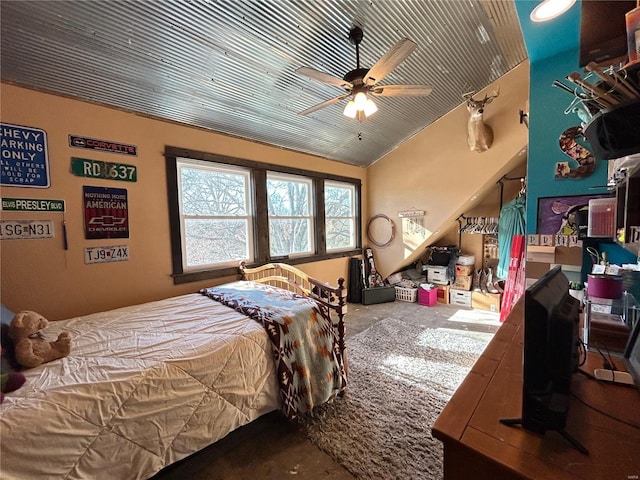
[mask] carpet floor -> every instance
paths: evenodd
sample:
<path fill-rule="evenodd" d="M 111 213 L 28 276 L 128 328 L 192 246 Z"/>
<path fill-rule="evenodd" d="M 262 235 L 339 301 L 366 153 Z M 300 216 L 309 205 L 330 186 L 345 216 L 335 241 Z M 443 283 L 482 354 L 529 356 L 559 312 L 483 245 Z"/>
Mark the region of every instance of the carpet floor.
<path fill-rule="evenodd" d="M 298 420 L 300 427 L 310 440 L 359 479 L 442 479 L 442 444 L 431 436 L 431 428 L 436 418 L 492 337 L 491 333 L 444 328 L 431 328 L 408 323 L 388 317 L 349 339 L 348 359 L 349 373 L 349 386 L 346 395 L 316 409 Z"/>

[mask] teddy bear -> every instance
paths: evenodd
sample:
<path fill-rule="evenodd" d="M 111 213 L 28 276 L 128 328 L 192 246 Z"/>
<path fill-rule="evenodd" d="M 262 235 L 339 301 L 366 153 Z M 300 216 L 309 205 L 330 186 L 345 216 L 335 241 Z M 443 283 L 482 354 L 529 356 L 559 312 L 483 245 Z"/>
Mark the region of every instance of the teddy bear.
<path fill-rule="evenodd" d="M 0 373 L 0 403 L 2 403 L 4 399 L 4 394 L 14 391 L 21 387 L 25 383 L 26 379 L 23 373 L 17 372 L 10 372 L 6 373 Z M 2 355 L 2 350 L 0 346 L 0 355 Z"/>
<path fill-rule="evenodd" d="M 43 336 L 41 331 L 48 326 L 48 320 L 38 313 L 31 311 L 22 311 L 15 315 L 9 326 L 8 334 L 13 342 L 15 359 L 20 366 L 27 368 L 31 368 L 47 362 L 67 356 L 70 352 L 71 344 L 71 338 L 69 332 L 64 332 L 60 333 L 55 341 L 51 342 L 47 341 Z"/>

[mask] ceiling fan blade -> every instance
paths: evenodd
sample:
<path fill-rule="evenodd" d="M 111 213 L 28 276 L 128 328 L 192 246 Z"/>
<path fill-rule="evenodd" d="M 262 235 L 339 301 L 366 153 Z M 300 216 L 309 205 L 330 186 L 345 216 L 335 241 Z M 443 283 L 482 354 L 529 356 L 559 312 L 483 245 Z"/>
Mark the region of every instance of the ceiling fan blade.
<path fill-rule="evenodd" d="M 376 96 L 428 96 L 432 91 L 432 87 L 421 85 L 384 85 L 382 86 L 376 86 L 371 88 L 370 92 Z"/>
<path fill-rule="evenodd" d="M 321 82 L 332 85 L 342 88 L 353 88 L 353 85 L 349 82 L 337 77 L 315 69 L 308 67 L 300 67 L 295 71 L 296 73 Z"/>
<path fill-rule="evenodd" d="M 301 115 L 306 115 L 328 106 L 334 104 L 351 95 L 351 92 L 343 95 L 338 96 L 314 106 L 307 109 L 298 113 Z"/>
<path fill-rule="evenodd" d="M 408 38 L 404 38 L 397 43 L 383 55 L 369 71 L 363 80 L 366 85 L 374 85 L 383 79 L 410 55 L 417 46 L 417 44 Z"/>

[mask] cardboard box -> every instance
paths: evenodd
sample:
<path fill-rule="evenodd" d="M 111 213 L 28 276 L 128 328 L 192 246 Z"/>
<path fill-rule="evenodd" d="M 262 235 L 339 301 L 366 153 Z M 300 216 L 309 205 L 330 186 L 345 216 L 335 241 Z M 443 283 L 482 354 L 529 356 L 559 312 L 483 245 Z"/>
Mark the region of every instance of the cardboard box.
<path fill-rule="evenodd" d="M 455 279 L 455 282 L 453 286 L 455 289 L 462 290 L 470 290 L 472 285 L 472 279 L 473 279 L 472 275 L 457 275 Z"/>
<path fill-rule="evenodd" d="M 489 293 L 473 291 L 471 294 L 471 304 L 472 308 L 476 309 L 487 310 L 493 312 L 500 312 L 501 304 L 501 299 L 502 295 L 499 293 Z"/>
<path fill-rule="evenodd" d="M 474 266 L 472 265 L 462 265 L 456 264 L 455 267 L 455 275 L 457 276 L 462 275 L 469 276 L 467 275 L 472 275 L 474 271 Z"/>
<path fill-rule="evenodd" d="M 445 304 L 449 304 L 450 302 L 450 286 L 448 285 L 439 285 L 437 288 L 437 302 L 440 303 Z"/>
<path fill-rule="evenodd" d="M 473 292 L 468 291 L 460 290 L 452 288 L 450 291 L 450 303 L 456 305 L 468 307 L 471 307 L 471 293 Z"/>

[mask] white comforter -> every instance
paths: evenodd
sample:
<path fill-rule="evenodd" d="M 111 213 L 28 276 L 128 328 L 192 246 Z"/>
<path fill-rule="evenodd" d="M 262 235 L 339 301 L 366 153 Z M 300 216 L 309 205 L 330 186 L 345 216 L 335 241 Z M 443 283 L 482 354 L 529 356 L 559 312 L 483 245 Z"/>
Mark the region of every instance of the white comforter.
<path fill-rule="evenodd" d="M 127 479 L 148 478 L 164 467 L 218 440 L 231 431 L 279 407 L 278 388 L 270 343 L 262 325 L 198 293 L 52 323 L 44 332 L 53 339 L 64 329 L 72 334 L 72 351 L 68 357 L 25 371 L 28 382 L 18 390 L 7 395 L 0 408 L 0 477 L 4 479 Z"/>

